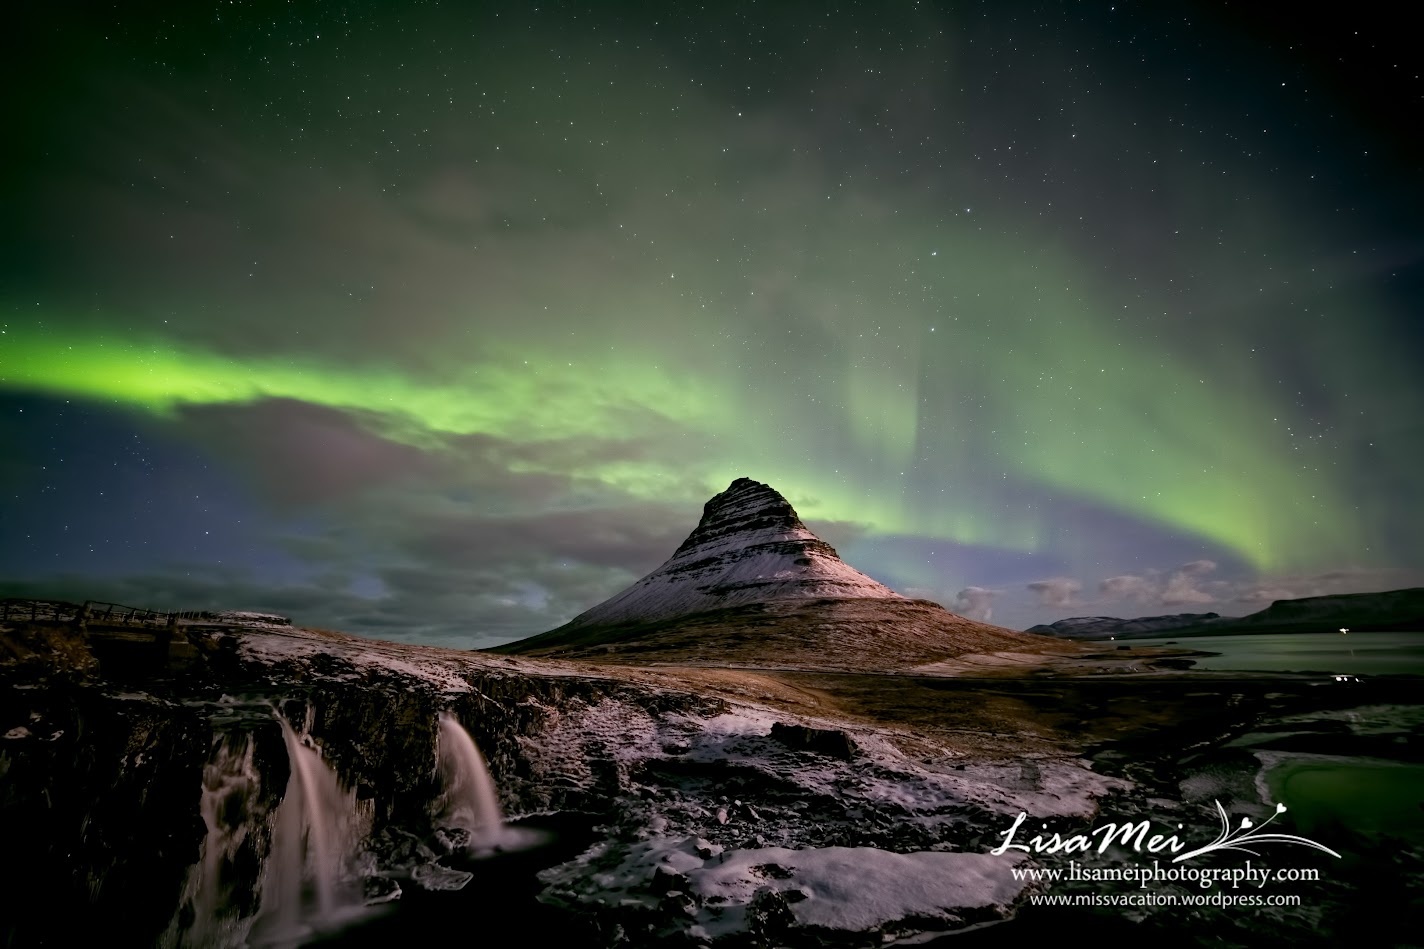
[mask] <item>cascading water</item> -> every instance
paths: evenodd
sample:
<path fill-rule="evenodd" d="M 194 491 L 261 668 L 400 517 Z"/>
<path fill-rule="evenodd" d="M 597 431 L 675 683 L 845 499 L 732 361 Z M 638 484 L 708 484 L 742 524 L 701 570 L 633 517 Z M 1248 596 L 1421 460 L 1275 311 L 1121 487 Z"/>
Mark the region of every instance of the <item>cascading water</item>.
<path fill-rule="evenodd" d="M 468 849 L 475 850 L 498 847 L 507 843 L 509 835 L 505 827 L 495 785 L 475 742 L 453 714 L 442 711 L 438 721 L 438 770 L 444 784 L 444 792 L 439 802 L 440 817 L 446 822 L 467 832 L 469 836 Z"/>
<path fill-rule="evenodd" d="M 241 732 L 219 736 L 203 772 L 200 812 L 206 828 L 198 862 L 191 868 L 184 889 L 180 913 L 161 941 L 164 946 L 226 948 L 244 945 L 256 903 L 251 880 L 244 881 L 234 867 L 244 863 L 255 867 L 267 849 L 267 816 L 261 798 L 262 779 L 254 765 L 255 746 L 250 733 Z"/>
<path fill-rule="evenodd" d="M 230 728 L 217 739 L 204 771 L 200 810 L 207 829 L 196 864 L 190 869 L 179 910 L 160 943 L 167 949 L 297 946 L 363 919 L 374 902 L 399 898 L 402 889 L 392 881 L 407 878 L 424 891 L 461 890 L 474 875 L 456 854 L 477 860 L 543 843 L 547 833 L 505 825 L 493 779 L 472 736 L 451 712 L 438 716 L 436 771 L 443 791 L 433 805 L 435 843 L 428 844 L 402 828 L 387 826 L 379 837 L 366 840 L 372 813 L 360 807 L 308 736 L 309 720 L 298 727 L 270 706 L 263 713 L 252 708 L 237 728 Z M 290 767 L 285 789 L 279 793 L 270 778 L 264 780 L 262 760 L 275 752 L 268 714 L 275 716 Z M 385 880 L 386 893 L 364 900 L 362 891 Z M 381 845 L 399 844 L 388 853 Z"/>
<path fill-rule="evenodd" d="M 335 773 L 322 759 L 318 751 L 296 733 L 287 719 L 278 717 L 292 769 L 284 798 L 274 814 L 271 852 L 266 865 L 261 894 L 261 909 L 253 930 L 259 944 L 292 944 L 307 936 L 352 920 L 360 914 L 364 902 L 351 869 L 363 831 L 352 792 L 341 788 Z"/>

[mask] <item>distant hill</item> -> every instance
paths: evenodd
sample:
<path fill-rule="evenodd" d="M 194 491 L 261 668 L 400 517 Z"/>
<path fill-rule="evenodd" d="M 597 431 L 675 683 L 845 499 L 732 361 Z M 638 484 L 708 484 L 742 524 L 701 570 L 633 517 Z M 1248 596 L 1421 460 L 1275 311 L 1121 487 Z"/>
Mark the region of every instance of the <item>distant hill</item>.
<path fill-rule="evenodd" d="M 1126 619 L 1114 617 L 1074 617 L 1032 627 L 1026 632 L 1072 639 L 1094 640 L 1137 635 L 1147 637 L 1184 628 L 1204 625 L 1222 619 L 1216 612 L 1202 613 L 1188 613 Z"/>
<path fill-rule="evenodd" d="M 1030 628 L 1027 632 L 1083 640 L 1153 638 L 1169 634 L 1175 636 L 1196 636 L 1268 633 L 1335 632 L 1344 627 L 1354 632 L 1424 630 L 1424 587 L 1374 593 L 1341 594 L 1276 601 L 1263 610 L 1239 618 L 1221 617 L 1214 613 L 1191 614 L 1123 619 L 1111 617 L 1076 617 Z"/>

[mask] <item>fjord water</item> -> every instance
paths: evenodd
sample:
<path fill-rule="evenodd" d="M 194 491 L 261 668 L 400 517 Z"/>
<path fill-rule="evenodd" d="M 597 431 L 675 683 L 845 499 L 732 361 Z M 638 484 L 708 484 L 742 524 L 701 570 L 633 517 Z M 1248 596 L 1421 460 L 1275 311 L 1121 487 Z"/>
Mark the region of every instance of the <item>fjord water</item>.
<path fill-rule="evenodd" d="M 1297 746 L 1295 751 L 1263 754 L 1261 782 L 1266 798 L 1288 804 L 1289 823 L 1296 832 L 1341 841 L 1344 834 L 1397 838 L 1418 843 L 1424 838 L 1424 764 L 1401 757 L 1418 725 L 1416 709 L 1389 705 L 1371 705 L 1314 716 L 1319 720 L 1340 719 L 1355 734 L 1393 740 L 1351 750 L 1322 736 L 1316 748 Z M 1424 632 L 1353 632 L 1345 633 L 1274 633 L 1130 640 L 1131 646 L 1173 644 L 1217 654 L 1195 659 L 1194 668 L 1212 671 L 1307 673 L 1368 677 L 1424 675 Z M 1340 689 L 1362 688 L 1345 682 Z"/>
<path fill-rule="evenodd" d="M 1167 643 L 1219 654 L 1195 659 L 1194 668 L 1206 670 L 1320 673 L 1362 675 L 1424 675 L 1424 632 L 1351 632 L 1347 634 L 1333 633 L 1279 633 L 1186 637 L 1164 636 L 1160 638 L 1125 640 L 1121 642 L 1134 646 L 1159 646 Z"/>

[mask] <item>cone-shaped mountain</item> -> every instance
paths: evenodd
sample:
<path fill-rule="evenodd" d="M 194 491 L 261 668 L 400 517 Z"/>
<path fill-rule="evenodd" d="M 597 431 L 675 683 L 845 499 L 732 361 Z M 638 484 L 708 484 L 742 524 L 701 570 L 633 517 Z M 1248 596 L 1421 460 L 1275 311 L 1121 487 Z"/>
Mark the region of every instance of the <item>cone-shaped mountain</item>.
<path fill-rule="evenodd" d="M 500 652 L 627 659 L 771 661 L 814 667 L 852 667 L 871 657 L 877 667 L 927 661 L 983 650 L 1023 648 L 1042 639 L 965 619 L 932 602 L 905 598 L 843 562 L 833 548 L 803 525 L 792 505 L 770 486 L 741 477 L 706 503 L 700 523 L 666 562 L 628 588 L 550 632 L 495 649 Z"/>

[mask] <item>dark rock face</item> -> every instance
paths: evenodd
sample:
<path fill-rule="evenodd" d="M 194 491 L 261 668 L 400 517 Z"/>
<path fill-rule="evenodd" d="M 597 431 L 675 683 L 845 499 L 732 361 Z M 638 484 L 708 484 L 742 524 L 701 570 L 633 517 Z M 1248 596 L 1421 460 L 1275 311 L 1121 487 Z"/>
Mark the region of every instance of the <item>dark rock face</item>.
<path fill-rule="evenodd" d="M 703 547 L 737 534 L 751 534 L 765 531 L 791 533 L 806 530 L 796 512 L 787 500 L 767 485 L 745 478 L 738 478 L 727 489 L 706 502 L 700 523 L 676 551 L 674 557 L 696 548 Z"/>
<path fill-rule="evenodd" d="M 807 726 L 777 722 L 772 725 L 770 733 L 771 738 L 790 748 L 813 752 L 847 760 L 854 758 L 857 750 L 853 740 L 845 731 L 836 729 L 818 729 Z"/>
<path fill-rule="evenodd" d="M 158 933 L 172 915 L 175 898 L 187 867 L 196 860 L 203 827 L 196 812 L 197 778 L 207 754 L 207 725 L 199 713 L 153 697 L 115 695 L 96 689 L 61 686 L 52 689 L 0 690 L 0 732 L 0 823 L 5 839 L 5 859 L 0 862 L 0 891 L 9 906 L 0 925 L 9 945 L 91 945 L 112 932 Z"/>
<path fill-rule="evenodd" d="M 72 623 L 0 629 L 0 733 L 0 822 L 6 842 L 0 884 L 8 908 L 0 920 L 0 942 L 10 945 L 74 945 L 106 943 L 153 944 L 167 930 L 166 945 L 204 945 L 182 936 L 200 910 L 181 892 L 201 856 L 206 830 L 200 806 L 209 766 L 231 747 L 250 746 L 253 785 L 220 798 L 214 818 L 237 838 L 246 822 L 246 840 L 223 860 L 221 900 L 232 920 L 251 920 L 261 900 L 258 885 L 273 842 L 270 820 L 289 789 L 289 759 L 274 715 L 279 711 L 299 728 L 353 794 L 375 842 L 391 834 L 431 835 L 431 805 L 439 793 L 435 765 L 437 715 L 452 711 L 481 746 L 509 812 L 602 810 L 623 787 L 616 769 L 602 771 L 596 748 L 586 743 L 557 775 L 530 746 L 573 711 L 610 703 L 657 714 L 715 714 L 719 703 L 701 697 L 642 689 L 609 679 L 533 674 L 501 666 L 513 660 L 476 660 L 460 652 L 455 678 L 428 680 L 403 668 L 362 661 L 377 644 L 340 637 L 300 656 L 264 655 L 254 642 L 299 642 L 299 631 L 272 637 L 231 628 L 190 628 L 182 638 L 199 658 L 170 666 L 156 660 L 153 641 L 107 642 L 111 660 L 97 661 Z M 100 674 L 105 664 L 124 673 L 117 687 Z"/>

